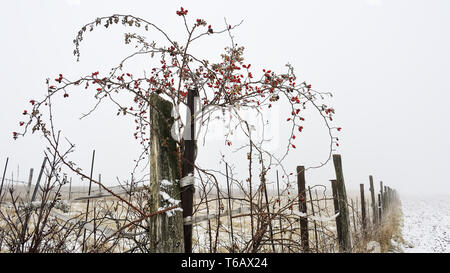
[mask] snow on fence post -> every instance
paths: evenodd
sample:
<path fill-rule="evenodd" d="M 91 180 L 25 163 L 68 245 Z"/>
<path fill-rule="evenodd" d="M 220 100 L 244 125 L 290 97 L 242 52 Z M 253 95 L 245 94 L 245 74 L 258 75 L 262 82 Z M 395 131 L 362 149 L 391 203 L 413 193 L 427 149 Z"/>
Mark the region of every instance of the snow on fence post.
<path fill-rule="evenodd" d="M 371 174 L 369 177 L 370 183 L 371 201 L 372 209 L 373 225 L 375 226 L 378 222 L 378 212 L 376 208 L 375 191 L 373 181 L 373 177 Z"/>
<path fill-rule="evenodd" d="M 178 154 L 175 140 L 171 137 L 171 131 L 174 120 L 171 113 L 173 107 L 172 103 L 163 99 L 155 94 L 150 95 L 150 122 L 151 126 L 150 135 L 150 172 L 149 203 L 150 213 L 156 212 L 164 208 L 173 206 L 179 204 L 180 192 L 180 182 L 178 179 L 181 173 L 178 164 Z M 179 253 L 184 252 L 183 223 L 183 217 L 181 209 L 174 209 L 162 214 L 156 215 L 148 219 L 150 243 L 149 252 L 154 253 Z"/>
<path fill-rule="evenodd" d="M 337 180 L 333 179 L 329 181 L 331 181 L 332 189 L 333 201 L 334 209 L 334 213 L 335 215 L 339 213 L 339 201 L 337 187 Z M 341 246 L 340 242 L 342 241 L 341 224 L 340 215 L 339 215 L 335 218 L 336 224 L 336 228 L 338 242 L 340 251 L 341 250 Z"/>
<path fill-rule="evenodd" d="M 298 191 L 299 205 L 299 209 L 300 213 L 306 216 L 307 212 L 306 194 L 305 181 L 305 170 L 304 166 L 297 166 L 297 175 Z M 307 217 L 300 217 L 300 226 L 301 242 L 302 248 L 304 252 L 309 252 L 309 240 L 308 221 Z"/>
<path fill-rule="evenodd" d="M 363 233 L 363 237 L 367 236 L 366 235 L 367 224 L 366 213 L 366 206 L 364 192 L 364 184 L 360 184 L 360 189 L 361 207 L 362 227 Z"/>
<path fill-rule="evenodd" d="M 341 230 L 342 240 L 340 243 L 343 252 L 350 252 L 352 247 L 351 244 L 350 223 L 347 198 L 344 179 L 342 165 L 341 155 L 337 154 L 333 154 L 333 161 L 335 168 L 336 177 L 337 185 L 337 190 L 339 202 L 339 211 L 341 226 Z"/>

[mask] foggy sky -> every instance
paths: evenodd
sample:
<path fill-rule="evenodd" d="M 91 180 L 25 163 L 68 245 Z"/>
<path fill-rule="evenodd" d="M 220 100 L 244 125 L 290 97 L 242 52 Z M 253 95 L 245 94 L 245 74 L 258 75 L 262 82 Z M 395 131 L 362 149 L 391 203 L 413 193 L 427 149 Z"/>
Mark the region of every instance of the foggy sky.
<path fill-rule="evenodd" d="M 100 29 L 87 34 L 81 48 L 81 60 L 77 63 L 73 53 L 73 40 L 80 27 L 98 17 L 116 13 L 137 15 L 159 25 L 178 40 L 182 40 L 184 28 L 182 21 L 174 12 L 182 6 L 189 10 L 188 19 L 203 18 L 214 26 L 224 26 L 224 18 L 230 23 L 236 24 L 243 20 L 242 25 L 233 32 L 237 43 L 245 46 L 246 60 L 259 69 L 270 68 L 283 73 L 285 63 L 292 63 L 301 81 L 306 81 L 321 91 L 330 91 L 334 95 L 330 103 L 336 110 L 335 123 L 344 129 L 339 135 L 340 146 L 336 152 L 342 155 L 347 189 L 358 189 L 358 183 L 368 183 L 368 175 L 373 174 L 377 185 L 380 180 L 403 193 L 433 193 L 450 194 L 448 167 L 449 138 L 450 60 L 450 1 L 419 1 L 381 0 L 361 1 L 181 1 L 91 1 L 78 0 L 56 1 L 10 1 L 3 3 L 3 13 L 1 17 L 0 73 L 2 81 L 0 107 L 0 171 L 9 155 L 10 161 L 7 176 L 16 175 L 19 164 L 21 180 L 27 180 L 29 168 L 38 169 L 42 161 L 44 140 L 36 134 L 13 141 L 11 132 L 18 131 L 23 110 L 29 108 L 29 99 L 41 99 L 46 93 L 45 78 L 55 79 L 59 72 L 72 79 L 98 70 L 105 73 L 134 49 L 123 42 L 123 33 L 134 30 L 117 26 L 110 30 Z M 139 150 L 132 136 L 134 124 L 133 119 L 117 118 L 114 106 L 103 105 L 89 118 L 79 120 L 80 116 L 91 108 L 95 101 L 82 95 L 84 88 L 71 89 L 70 101 L 58 100 L 56 110 L 60 114 L 56 121 L 59 128 L 78 146 L 74 158 L 87 171 L 92 150 L 97 150 L 95 173 L 102 173 L 102 178 L 110 185 L 116 184 L 116 176 L 126 180 Z M 296 165 L 312 166 L 322 161 L 327 150 L 327 143 L 319 126 L 312 123 L 305 127 L 305 136 L 291 156 L 287 167 L 294 171 Z M 216 59 L 229 42 L 226 36 L 209 42 L 193 51 Z M 328 184 L 328 180 L 335 177 L 332 161 L 324 167 L 307 173 L 308 182 Z M 203 147 L 198 159 L 198 163 L 218 162 L 221 147 L 213 142 Z M 140 66 L 139 72 L 149 67 Z"/>

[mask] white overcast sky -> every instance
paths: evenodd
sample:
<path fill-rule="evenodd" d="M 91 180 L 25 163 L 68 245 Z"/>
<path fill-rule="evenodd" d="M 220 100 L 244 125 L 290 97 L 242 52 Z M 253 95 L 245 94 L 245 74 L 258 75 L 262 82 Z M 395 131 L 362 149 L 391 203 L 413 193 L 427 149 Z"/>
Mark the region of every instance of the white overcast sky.
<path fill-rule="evenodd" d="M 131 14 L 144 18 L 160 26 L 180 41 L 184 36 L 182 20 L 174 12 L 182 6 L 189 10 L 188 19 L 204 18 L 213 26 L 223 26 L 225 17 L 232 24 L 245 20 L 233 33 L 237 42 L 246 48 L 245 55 L 248 61 L 258 68 L 266 67 L 281 72 L 287 62 L 293 65 L 301 81 L 305 80 L 319 90 L 332 92 L 334 96 L 330 103 L 336 108 L 335 124 L 343 127 L 338 153 L 342 154 L 345 180 L 348 189 L 358 189 L 358 183 L 368 183 L 368 175 L 373 174 L 377 185 L 380 180 L 403 193 L 419 193 L 430 192 L 450 194 L 449 161 L 450 69 L 450 2 L 445 0 L 417 1 L 410 0 L 284 1 L 91 1 L 81 0 L 31 1 L 6 1 L 2 2 L 0 57 L 1 98 L 0 103 L 0 168 L 2 172 L 6 157 L 11 157 L 7 176 L 15 175 L 20 167 L 19 179 L 26 180 L 29 168 L 39 169 L 43 156 L 43 140 L 36 134 L 14 141 L 11 132 L 19 130 L 18 124 L 31 98 L 40 99 L 46 92 L 45 78 L 54 79 L 60 73 L 73 78 L 99 70 L 105 72 L 134 49 L 123 44 L 123 33 L 130 30 L 119 25 L 107 30 L 101 28 L 86 35 L 81 48 L 81 59 L 78 64 L 73 55 L 73 40 L 80 27 L 98 17 L 116 13 Z M 93 100 L 81 94 L 84 89 L 72 89 L 70 100 L 59 100 L 57 125 L 67 137 L 77 144 L 77 151 L 74 157 L 88 171 L 92 148 L 97 152 L 95 173 L 101 173 L 108 184 L 114 185 L 116 176 L 126 180 L 138 151 L 133 135 L 133 119 L 116 118 L 114 108 L 105 105 L 89 118 L 81 121 L 77 119 L 92 106 Z M 321 161 L 326 153 L 326 139 L 321 136 L 324 132 L 311 123 L 305 130 L 303 141 L 290 157 L 288 166 L 293 172 L 296 165 L 311 166 Z M 198 46 L 194 51 L 215 59 L 229 42 L 225 37 Z M 307 173 L 308 183 L 329 185 L 328 180 L 334 177 L 332 161 L 326 167 Z M 220 147 L 201 147 L 198 163 L 218 163 Z M 149 68 L 141 66 L 138 71 Z M 243 157 L 243 165 L 248 163 Z"/>

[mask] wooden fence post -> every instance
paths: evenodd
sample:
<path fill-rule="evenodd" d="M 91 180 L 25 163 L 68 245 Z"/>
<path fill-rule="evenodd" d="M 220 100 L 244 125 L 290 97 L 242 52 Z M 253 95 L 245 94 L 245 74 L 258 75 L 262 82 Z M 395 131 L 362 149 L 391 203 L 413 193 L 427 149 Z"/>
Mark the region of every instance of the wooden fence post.
<path fill-rule="evenodd" d="M 70 178 L 69 189 L 69 200 L 73 199 L 72 198 L 72 177 Z"/>
<path fill-rule="evenodd" d="M 99 195 L 103 194 L 102 193 L 102 188 L 100 184 L 98 184 L 99 191 Z M 101 175 L 99 172 L 99 175 L 98 182 L 101 183 Z"/>
<path fill-rule="evenodd" d="M 381 194 L 378 194 L 378 210 L 379 224 L 381 224 L 382 220 L 382 214 L 381 199 Z"/>
<path fill-rule="evenodd" d="M 39 175 L 38 174 L 38 179 L 35 186 L 30 202 L 31 203 L 36 200 L 35 199 L 40 185 L 40 182 L 44 171 L 45 165 L 48 159 L 49 158 L 45 157 L 42 164 Z"/>
<path fill-rule="evenodd" d="M 182 183 L 181 188 L 181 196 L 180 194 L 183 219 L 188 219 L 192 217 L 193 209 L 193 198 L 195 189 L 194 186 L 194 176 L 193 178 L 197 147 L 195 121 L 195 98 L 198 97 L 198 89 L 188 89 L 187 104 L 188 108 L 186 120 L 186 125 L 183 140 L 184 151 L 182 157 L 182 165 L 181 169 L 182 175 L 182 180 L 189 183 Z M 184 249 L 186 253 L 192 253 L 192 224 L 188 221 L 183 224 Z"/>
<path fill-rule="evenodd" d="M 384 190 L 385 188 L 386 200 L 387 198 L 386 203 L 386 209 L 389 209 L 389 205 L 390 201 L 388 194 L 389 196 L 390 188 L 386 186 L 385 186 Z"/>
<path fill-rule="evenodd" d="M 340 244 L 344 252 L 350 252 L 352 247 L 351 244 L 350 227 L 350 223 L 347 198 L 344 179 L 342 165 L 341 155 L 337 154 L 333 154 L 333 161 L 335 168 L 336 177 L 337 183 L 337 188 L 339 203 L 339 209 L 341 226 L 342 240 Z"/>
<path fill-rule="evenodd" d="M 370 183 L 371 201 L 372 209 L 372 213 L 374 227 L 378 222 L 378 212 L 376 208 L 375 192 L 374 187 L 373 181 L 373 177 L 371 174 L 369 177 Z"/>
<path fill-rule="evenodd" d="M 6 174 L 7 166 L 8 166 L 9 156 L 6 161 L 3 174 L 1 183 L 0 188 L 0 200 L 1 198 L 3 187 L 4 182 Z"/>
<path fill-rule="evenodd" d="M 300 217 L 300 224 L 301 244 L 304 252 L 309 252 L 309 237 L 308 224 L 308 220 L 306 216 L 307 212 L 306 198 L 305 177 L 305 170 L 304 166 L 297 166 L 297 175 L 298 189 L 299 207 L 299 212 L 305 215 L 304 217 Z"/>
<path fill-rule="evenodd" d="M 30 194 L 31 190 L 31 186 L 32 182 L 34 169 L 32 168 L 31 167 L 29 174 L 29 178 L 26 190 L 26 200 L 28 200 L 29 201 L 31 197 Z"/>
<path fill-rule="evenodd" d="M 174 206 L 179 203 L 180 193 L 180 170 L 178 164 L 178 153 L 175 140 L 171 137 L 171 131 L 174 120 L 171 113 L 173 107 L 172 103 L 161 98 L 155 94 L 150 95 L 150 122 L 151 126 L 150 135 L 151 142 L 150 153 L 150 180 L 149 205 L 151 213 L 156 212 L 161 208 Z M 168 212 L 148 218 L 150 243 L 149 251 L 153 253 L 179 253 L 184 251 L 183 222 L 183 214 L 178 210 L 172 210 Z M 167 183 L 161 183 L 164 179 Z"/>
<path fill-rule="evenodd" d="M 366 206 L 364 192 L 364 184 L 360 184 L 360 193 L 361 203 L 362 223 L 363 235 L 365 238 L 367 226 L 366 211 Z"/>
<path fill-rule="evenodd" d="M 381 204 L 381 208 L 382 212 L 384 212 L 385 206 L 385 200 L 384 196 L 385 190 L 383 192 L 383 183 L 384 182 L 380 181 L 380 194 L 381 200 L 380 198 Z"/>
<path fill-rule="evenodd" d="M 334 213 L 335 215 L 339 213 L 339 201 L 337 187 L 337 180 L 333 179 L 329 181 L 331 181 L 332 189 L 333 201 L 334 209 Z M 336 223 L 336 230 L 338 242 L 342 241 L 341 225 L 340 214 L 336 217 L 335 221 Z M 341 251 L 341 247 L 340 243 L 339 244 L 339 248 Z"/>

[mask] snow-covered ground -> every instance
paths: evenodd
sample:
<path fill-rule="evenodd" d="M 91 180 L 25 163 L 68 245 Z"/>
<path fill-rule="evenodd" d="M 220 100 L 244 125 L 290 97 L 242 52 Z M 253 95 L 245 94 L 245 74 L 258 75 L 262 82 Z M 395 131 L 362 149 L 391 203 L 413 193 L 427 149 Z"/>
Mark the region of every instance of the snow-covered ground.
<path fill-rule="evenodd" d="M 450 253 L 450 196 L 436 195 L 432 196 L 415 197 L 411 196 L 402 196 L 401 200 L 404 219 L 402 233 L 405 243 L 403 247 L 403 252 L 438 253 Z"/>

